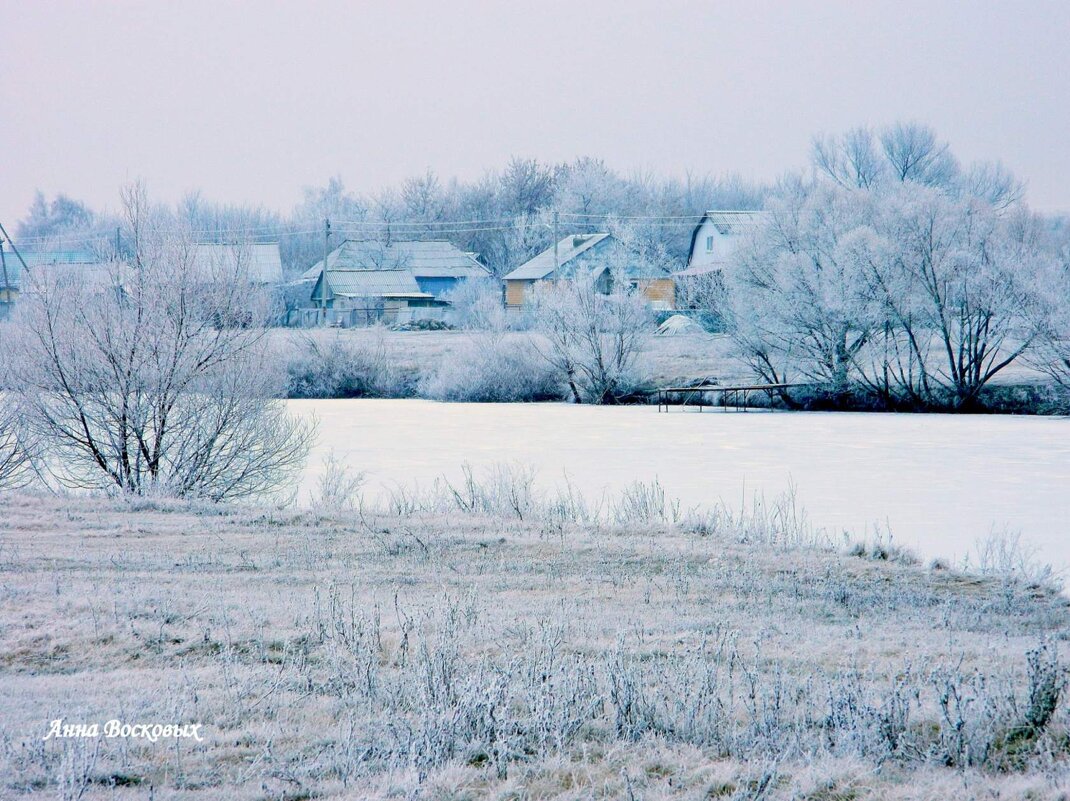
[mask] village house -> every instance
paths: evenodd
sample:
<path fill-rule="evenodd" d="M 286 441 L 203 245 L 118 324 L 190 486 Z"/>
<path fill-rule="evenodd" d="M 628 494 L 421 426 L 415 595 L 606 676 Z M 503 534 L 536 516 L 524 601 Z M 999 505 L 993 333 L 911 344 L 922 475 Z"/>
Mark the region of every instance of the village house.
<path fill-rule="evenodd" d="M 642 293 L 656 309 L 670 309 L 674 307 L 675 293 L 672 277 L 667 270 L 638 256 L 609 232 L 568 236 L 558 242 L 556 248 L 551 246 L 505 276 L 507 309 L 520 309 L 531 302 L 533 288 L 538 282 L 569 280 L 581 275 L 592 278 L 597 288 L 607 294 L 612 291 L 613 271 L 618 266 L 631 287 Z"/>
<path fill-rule="evenodd" d="M 692 232 L 687 268 L 674 273 L 679 307 L 702 313 L 705 318 L 703 324 L 713 330 L 720 330 L 724 322 L 721 304 L 724 289 L 723 274 L 743 235 L 760 223 L 764 212 L 745 210 L 711 210 L 704 214 Z"/>
<path fill-rule="evenodd" d="M 741 235 L 754 228 L 760 221 L 764 213 L 759 211 L 743 210 L 720 211 L 712 210 L 705 213 L 695 228 L 692 234 L 687 268 L 674 274 L 678 278 L 684 278 L 705 275 L 722 270 L 738 244 Z"/>
<path fill-rule="evenodd" d="M 37 281 L 72 281 L 99 290 L 111 288 L 121 292 L 131 266 L 113 258 L 102 257 L 90 251 L 70 250 L 38 251 L 20 251 L 21 259 L 12 252 L 0 248 L 0 319 L 9 314 L 18 298 L 32 291 L 32 282 L 24 275 L 23 263 Z M 186 263 L 190 279 L 208 281 L 240 275 L 254 286 L 265 288 L 278 286 L 282 281 L 283 274 L 278 244 L 214 244 L 201 243 L 193 245 Z"/>
<path fill-rule="evenodd" d="M 23 261 L 30 272 L 53 274 L 60 272 L 74 276 L 83 276 L 87 280 L 97 282 L 110 265 L 91 252 L 78 250 L 26 251 L 20 248 L 18 256 L 0 242 L 0 320 L 8 315 L 21 295 L 27 292 L 27 281 L 23 268 Z"/>
<path fill-rule="evenodd" d="M 300 324 L 311 324 L 321 319 L 321 309 L 326 308 L 327 323 L 344 326 L 365 325 L 377 322 L 404 323 L 422 319 L 443 319 L 449 304 L 448 294 L 465 281 L 490 279 L 492 275 L 474 256 L 445 241 L 377 241 L 347 240 L 328 255 L 325 273 L 322 260 L 303 274 L 299 284 L 310 288 L 307 299 L 311 307 L 300 310 Z"/>
<path fill-rule="evenodd" d="M 331 267 L 325 273 L 321 272 L 314 285 L 311 295 L 312 300 L 326 309 L 326 320 L 328 324 L 346 327 L 369 325 L 379 322 L 392 324 L 411 322 L 417 319 L 441 319 L 441 311 L 450 305 L 446 300 L 437 298 L 431 293 L 421 291 L 416 279 L 409 271 L 400 269 L 383 270 L 343 267 L 339 268 Z M 314 318 L 320 314 L 320 308 L 315 308 L 310 316 Z"/>

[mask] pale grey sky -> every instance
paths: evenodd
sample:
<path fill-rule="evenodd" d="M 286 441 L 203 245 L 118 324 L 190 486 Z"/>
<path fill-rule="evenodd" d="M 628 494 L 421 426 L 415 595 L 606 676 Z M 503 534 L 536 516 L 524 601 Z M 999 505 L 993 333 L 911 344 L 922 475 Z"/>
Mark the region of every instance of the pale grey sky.
<path fill-rule="evenodd" d="M 431 167 L 441 176 L 475 177 L 517 155 L 552 161 L 593 154 L 622 169 L 674 174 L 735 172 L 762 180 L 803 165 L 813 133 L 905 119 L 932 123 L 962 159 L 1000 159 L 1028 182 L 1030 203 L 1043 210 L 1070 210 L 1070 1 L 1031 1 L 701 2 L 312 2 L 52 2 L 48 0 L 0 0 L 0 221 L 10 226 L 23 215 L 36 188 L 114 207 L 121 183 L 141 176 L 158 199 L 172 200 L 197 187 L 209 198 L 288 209 L 308 186 L 339 173 L 352 190 L 374 190 Z"/>

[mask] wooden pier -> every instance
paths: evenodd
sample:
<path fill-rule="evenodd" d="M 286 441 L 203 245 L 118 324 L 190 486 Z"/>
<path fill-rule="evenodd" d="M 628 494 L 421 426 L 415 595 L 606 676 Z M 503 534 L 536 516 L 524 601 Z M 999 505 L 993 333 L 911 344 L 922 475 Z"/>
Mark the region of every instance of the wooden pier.
<path fill-rule="evenodd" d="M 749 394 L 753 392 L 766 392 L 772 401 L 773 391 L 795 387 L 813 386 L 807 383 L 782 383 L 739 385 L 723 385 L 712 383 L 705 383 L 689 386 L 675 386 L 663 387 L 656 390 L 658 398 L 658 412 L 668 412 L 670 407 L 669 398 L 675 394 L 682 395 L 684 399 L 680 405 L 682 409 L 686 407 L 692 396 L 698 395 L 697 407 L 701 413 L 704 405 L 719 406 L 726 408 L 730 406 L 737 410 L 747 411 Z M 720 393 L 720 403 L 702 404 L 703 395 Z"/>

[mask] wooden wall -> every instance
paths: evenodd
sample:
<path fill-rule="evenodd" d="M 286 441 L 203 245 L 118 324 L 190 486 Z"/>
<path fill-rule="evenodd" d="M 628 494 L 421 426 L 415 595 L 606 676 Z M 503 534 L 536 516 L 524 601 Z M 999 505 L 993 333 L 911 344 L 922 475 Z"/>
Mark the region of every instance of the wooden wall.
<path fill-rule="evenodd" d="M 645 282 L 641 282 L 640 286 L 643 294 L 649 301 L 666 303 L 669 308 L 675 308 L 675 284 L 671 278 L 660 278 Z"/>
<path fill-rule="evenodd" d="M 506 280 L 506 288 L 505 301 L 507 306 L 519 307 L 523 305 L 525 301 L 526 289 L 533 282 L 526 280 Z"/>

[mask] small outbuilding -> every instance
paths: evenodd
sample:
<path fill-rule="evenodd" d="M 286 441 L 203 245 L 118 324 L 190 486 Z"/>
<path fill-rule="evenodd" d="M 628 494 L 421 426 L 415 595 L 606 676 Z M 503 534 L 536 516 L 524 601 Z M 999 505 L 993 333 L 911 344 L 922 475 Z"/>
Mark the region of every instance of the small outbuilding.
<path fill-rule="evenodd" d="M 325 309 L 328 323 L 345 327 L 368 325 L 376 323 L 397 324 L 411 322 L 416 319 L 438 319 L 449 304 L 430 293 L 422 291 L 414 276 L 408 270 L 396 269 L 383 270 L 341 267 L 332 267 L 317 277 L 311 293 L 311 298 Z"/>

